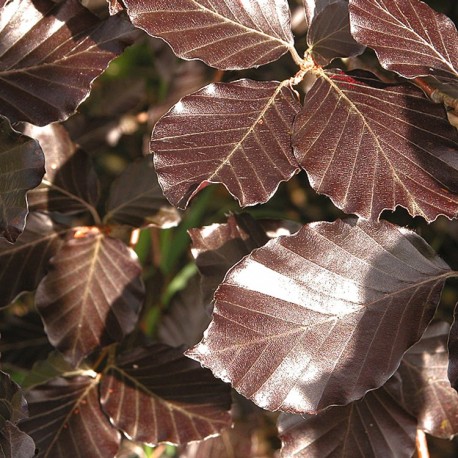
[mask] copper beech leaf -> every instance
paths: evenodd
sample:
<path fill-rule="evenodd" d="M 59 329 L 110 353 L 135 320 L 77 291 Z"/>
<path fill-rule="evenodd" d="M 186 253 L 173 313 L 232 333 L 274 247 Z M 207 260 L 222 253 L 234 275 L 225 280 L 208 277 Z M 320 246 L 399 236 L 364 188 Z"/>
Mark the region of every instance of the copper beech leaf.
<path fill-rule="evenodd" d="M 75 228 L 67 237 L 65 243 L 50 262 L 49 272 L 39 285 L 36 296 L 36 306 L 43 320 L 49 340 L 66 358 L 70 362 L 76 365 L 86 356 L 98 347 L 122 340 L 125 335 L 134 329 L 143 300 L 144 288 L 140 276 L 141 268 L 134 252 L 120 241 L 106 236 L 96 228 L 83 228 Z"/>
<path fill-rule="evenodd" d="M 330 4 L 341 0 L 303 0 L 306 20 L 309 30 L 315 17 L 325 8 Z M 348 3 L 348 0 L 345 1 Z"/>
<path fill-rule="evenodd" d="M 26 197 L 27 191 L 39 185 L 44 173 L 44 157 L 43 152 L 38 142 L 12 129 L 8 120 L 0 115 L 0 242 L 2 237 L 11 242 L 15 242 L 24 229 L 28 208 Z"/>
<path fill-rule="evenodd" d="M 110 61 L 122 52 L 126 46 L 132 43 L 136 34 L 131 24 L 122 16 L 114 16 L 102 21 L 93 15 L 76 0 L 67 0 L 63 2 L 54 2 L 50 0 L 11 0 L 0 11 L 0 112 L 14 121 L 27 121 L 37 125 L 45 125 L 55 121 L 65 119 L 74 112 L 79 103 L 87 97 L 93 80 L 103 72 Z"/>
<path fill-rule="evenodd" d="M 229 271 L 216 293 L 213 319 L 201 342 L 186 352 L 188 356 L 199 361 L 217 376 L 231 383 L 236 390 L 263 408 L 274 411 L 281 410 L 294 413 L 315 412 L 331 405 L 344 405 L 361 398 L 367 391 L 380 387 L 395 372 L 405 351 L 419 339 L 434 314 L 445 279 L 453 275 L 448 267 L 416 233 L 386 223 L 357 222 L 350 220 L 331 223 L 314 223 L 304 226 L 297 234 L 272 240 L 246 257 Z"/>
<path fill-rule="evenodd" d="M 417 424 L 416 419 L 400 406 L 384 386 L 376 390 L 367 393 L 365 397 L 346 406 L 332 407 L 315 415 L 307 415 L 303 416 L 286 414 L 280 415 L 278 423 L 279 429 L 279 435 L 282 442 L 281 456 L 291 458 L 326 458 L 331 457 L 352 458 L 411 458 L 414 452 Z"/>
<path fill-rule="evenodd" d="M 253 0 L 241 2 L 235 2 L 228 0 L 182 0 L 178 2 L 165 0 L 157 0 L 147 3 L 140 0 L 124 0 L 129 16 L 134 25 L 144 30 L 151 35 L 162 38 L 170 45 L 177 56 L 186 59 L 199 59 L 211 66 L 224 70 L 256 67 L 274 61 L 288 51 L 293 49 L 293 38 L 290 26 L 290 13 L 287 0 Z"/>
<path fill-rule="evenodd" d="M 0 431 L 0 453 L 3 458 L 35 458 L 35 443 L 31 437 L 22 431 L 13 423 L 8 420 Z"/>
<path fill-rule="evenodd" d="M 229 386 L 214 378 L 211 372 L 185 357 L 180 349 L 169 347 L 160 343 L 148 347 L 138 348 L 119 357 L 116 364 L 108 367 L 102 378 L 101 391 L 101 401 L 103 408 L 115 426 L 123 431 L 133 440 L 153 444 L 164 442 L 179 444 L 202 439 L 218 433 L 231 425 L 231 417 L 228 411 L 231 403 L 230 390 Z"/>
<path fill-rule="evenodd" d="M 26 227 L 23 233 L 14 245 L 0 239 L 0 306 L 4 307 L 8 305 L 22 292 L 35 290 L 41 280 L 46 275 L 48 261 L 59 249 L 62 243 L 62 239 L 69 228 L 55 224 L 48 215 L 36 212 L 32 212 L 28 215 Z"/>
<path fill-rule="evenodd" d="M 211 183 L 222 183 L 243 206 L 266 202 L 277 189 L 281 181 L 286 181 L 297 172 L 298 167 L 292 151 L 290 133 L 293 121 L 300 107 L 297 95 L 283 83 L 241 80 L 231 83 L 213 83 L 182 99 L 157 123 L 153 131 L 151 144 L 156 170 L 165 195 L 172 204 L 184 209 L 193 196 L 205 186 Z"/>
<path fill-rule="evenodd" d="M 388 87 L 370 78 L 357 79 L 347 75 L 330 73 L 317 81 L 308 94 L 303 109 L 296 118 L 293 136 L 293 146 L 298 162 L 307 172 L 314 190 L 329 196 L 337 206 L 347 213 L 354 213 L 366 219 L 377 219 L 383 210 L 392 210 L 397 206 L 405 207 L 412 216 L 421 216 L 430 222 L 442 214 L 450 218 L 456 217 L 458 213 L 458 164 L 456 153 L 458 146 L 458 137 L 456 131 L 446 120 L 442 107 L 434 104 L 424 97 L 420 91 L 406 86 Z"/>
<path fill-rule="evenodd" d="M 38 450 L 37 458 L 52 457 L 76 457 L 81 456 L 82 447 L 84 447 L 84 458 L 90 458 L 111 457 L 115 456 L 120 444 L 121 436 L 119 432 L 111 426 L 100 406 L 98 389 L 99 382 L 97 378 L 83 375 L 71 378 L 58 377 L 29 391 L 26 396 L 29 407 L 29 418 L 20 423 L 19 427 L 34 439 Z"/>
<path fill-rule="evenodd" d="M 356 40 L 374 49 L 383 67 L 409 78 L 431 74 L 438 77 L 452 80 L 458 78 L 458 34 L 456 28 L 451 19 L 435 11 L 422 1 L 416 0 L 350 0 L 350 13 L 351 31 Z"/>

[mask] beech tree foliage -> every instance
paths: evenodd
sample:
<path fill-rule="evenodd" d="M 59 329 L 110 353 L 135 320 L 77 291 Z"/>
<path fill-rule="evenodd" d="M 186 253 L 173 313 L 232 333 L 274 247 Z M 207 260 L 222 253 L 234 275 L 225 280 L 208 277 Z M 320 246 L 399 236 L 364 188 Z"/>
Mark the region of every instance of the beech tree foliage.
<path fill-rule="evenodd" d="M 7 457 L 121 457 L 134 447 L 174 444 L 176 457 L 264 456 L 257 438 L 278 435 L 281 457 L 412 457 L 422 433 L 450 440 L 458 431 L 458 323 L 434 320 L 446 281 L 458 275 L 458 257 L 443 260 L 420 234 L 386 217 L 402 207 L 408 217 L 430 224 L 440 220 L 453 233 L 458 215 L 458 134 L 452 118 L 458 114 L 458 32 L 452 21 L 419 0 L 302 0 L 293 9 L 302 20 L 304 34 L 295 37 L 288 0 L 110 0 L 100 7 L 76 0 L 0 0 L 0 244 L 1 370 L 0 455 Z M 122 135 L 128 110 L 136 104 L 134 91 L 113 92 L 112 107 L 99 106 L 101 124 L 83 122 L 77 107 L 95 92 L 94 82 L 126 48 L 145 40 L 167 47 L 190 67 L 198 61 L 215 70 L 212 79 L 190 77 L 184 72 L 173 77 L 171 95 L 157 98 L 155 107 L 148 107 L 150 141 L 145 155 L 140 150 L 119 175 L 107 184 L 97 154 L 89 154 L 91 131 L 110 129 L 112 143 Z M 314 192 L 328 197 L 343 216 L 332 221 L 297 221 L 256 217 L 242 209 L 208 225 L 189 228 L 193 265 L 177 281 L 166 267 L 176 262 L 164 230 L 181 225 L 184 210 L 198 205 L 202 189 L 219 182 L 243 209 L 268 203 L 282 185 L 302 171 Z M 289 58 L 293 72 L 281 81 L 268 80 L 265 69 Z M 147 234 L 152 252 L 149 266 L 135 236 Z M 452 316 L 442 311 L 441 318 L 452 322 Z"/>

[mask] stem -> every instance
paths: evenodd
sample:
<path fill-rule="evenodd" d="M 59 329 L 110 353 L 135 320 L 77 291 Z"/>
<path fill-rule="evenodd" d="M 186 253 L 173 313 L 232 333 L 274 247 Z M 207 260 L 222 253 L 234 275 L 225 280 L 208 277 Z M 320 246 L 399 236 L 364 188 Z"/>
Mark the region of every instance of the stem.
<path fill-rule="evenodd" d="M 304 61 L 297 52 L 294 46 L 290 46 L 292 47 L 289 47 L 289 51 L 294 61 L 298 66 L 302 68 Z"/>
<path fill-rule="evenodd" d="M 416 448 L 418 456 L 418 458 L 430 458 L 426 436 L 423 430 L 417 429 L 416 442 Z"/>
<path fill-rule="evenodd" d="M 413 78 L 413 83 L 418 87 L 423 90 L 426 94 L 433 102 L 438 103 L 442 103 L 456 112 L 458 112 L 458 99 L 455 98 L 445 93 L 432 85 L 427 81 L 421 77 Z"/>

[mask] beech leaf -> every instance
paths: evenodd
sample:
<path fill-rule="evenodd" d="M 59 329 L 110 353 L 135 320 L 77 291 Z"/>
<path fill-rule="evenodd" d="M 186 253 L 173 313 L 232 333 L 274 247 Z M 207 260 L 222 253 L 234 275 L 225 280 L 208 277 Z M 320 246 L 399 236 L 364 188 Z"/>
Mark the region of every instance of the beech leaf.
<path fill-rule="evenodd" d="M 36 306 L 43 319 L 45 329 L 51 344 L 64 354 L 67 360 L 76 366 L 82 359 L 98 347 L 122 340 L 124 336 L 134 329 L 143 300 L 144 288 L 140 276 L 141 268 L 134 252 L 120 241 L 106 236 L 94 227 L 92 228 L 77 228 L 68 235 L 66 241 L 57 254 L 51 259 L 49 272 L 40 284 L 36 294 Z"/>
<path fill-rule="evenodd" d="M 29 406 L 29 418 L 20 423 L 19 427 L 34 439 L 38 450 L 37 458 L 48 457 L 81 456 L 81 450 L 82 444 L 91 444 L 83 449 L 85 458 L 115 457 L 120 444 L 121 436 L 117 430 L 112 427 L 100 407 L 98 389 L 98 379 L 87 376 L 78 376 L 71 378 L 58 377 L 29 391 L 27 395 L 27 399 Z"/>
<path fill-rule="evenodd" d="M 215 379 L 209 371 L 193 361 L 183 356 L 182 351 L 161 344 L 140 348 L 120 356 L 116 365 L 110 366 L 104 374 L 101 385 L 101 404 L 115 426 L 123 431 L 133 440 L 153 444 L 164 442 L 179 444 L 202 439 L 218 433 L 231 425 L 231 417 L 228 411 L 231 403 L 230 387 Z"/>
<path fill-rule="evenodd" d="M 36 125 L 45 125 L 58 120 L 66 119 L 88 95 L 93 80 L 103 72 L 111 60 L 120 54 L 127 45 L 131 44 L 137 34 L 130 23 L 121 16 L 113 16 L 105 20 L 100 20 L 75 0 L 56 2 L 49 0 L 11 0 L 0 11 L 0 31 L 2 38 L 0 49 L 0 112 L 14 121 L 26 121 Z"/>
<path fill-rule="evenodd" d="M 309 29 L 311 26 L 312 22 L 317 15 L 325 8 L 330 4 L 340 0 L 303 0 L 305 12 L 306 19 Z"/>
<path fill-rule="evenodd" d="M 211 369 L 215 376 L 231 383 L 235 389 L 261 407 L 272 411 L 281 410 L 293 413 L 315 412 L 331 405 L 345 405 L 364 396 L 367 391 L 380 387 L 396 370 L 405 351 L 419 339 L 434 314 L 445 279 L 453 275 L 448 267 L 417 234 L 384 222 L 350 222 L 314 223 L 304 226 L 297 234 L 272 240 L 246 257 L 229 271 L 216 293 L 213 319 L 201 342 L 185 353 Z"/>
<path fill-rule="evenodd" d="M 6 421 L 5 425 L 0 431 L 0 453 L 3 458 L 35 458 L 35 443 L 31 437 L 19 429 L 16 425 L 9 421 Z"/>
<path fill-rule="evenodd" d="M 193 196 L 201 189 L 210 183 L 222 183 L 243 207 L 265 202 L 275 193 L 281 181 L 286 181 L 296 173 L 299 168 L 292 152 L 290 133 L 293 121 L 300 107 L 297 95 L 282 83 L 241 80 L 231 83 L 213 83 L 191 95 L 185 97 L 172 108 L 156 125 L 152 135 L 151 150 L 154 154 L 155 167 L 165 195 L 172 204 L 184 209 Z"/>
<path fill-rule="evenodd" d="M 382 66 L 407 78 L 414 78 L 420 76 L 433 75 L 440 78 L 455 80 L 458 76 L 458 34 L 455 26 L 451 19 L 435 11 L 422 1 L 416 0 L 350 0 L 350 20 L 352 33 L 357 41 L 375 50 Z"/>
<path fill-rule="evenodd" d="M 296 118 L 293 136 L 294 151 L 300 165 L 307 171 L 311 184 L 316 191 L 328 195 L 338 207 L 347 213 L 354 213 L 364 218 L 377 219 L 383 210 L 394 210 L 397 205 L 406 208 L 412 216 L 422 216 L 428 221 L 432 221 L 442 214 L 450 218 L 456 217 L 458 213 L 458 163 L 456 153 L 458 146 L 457 132 L 447 121 L 442 107 L 434 104 L 424 97 L 417 89 L 405 86 L 389 87 L 371 78 L 358 79 L 342 74 L 331 74 L 319 79 L 307 95 L 304 107 Z"/>
<path fill-rule="evenodd" d="M 134 25 L 144 30 L 149 34 L 164 39 L 171 47 L 177 56 L 186 59 L 200 59 L 209 65 L 223 70 L 236 69 L 243 69 L 260 66 L 276 60 L 289 50 L 293 50 L 293 38 L 290 26 L 290 13 L 287 0 L 253 0 L 241 2 L 235 2 L 224 0 L 183 0 L 179 2 L 162 0 L 146 3 L 140 0 L 124 0 L 130 19 Z"/>
<path fill-rule="evenodd" d="M 39 144 L 34 140 L 13 130 L 8 120 L 0 115 L 0 238 L 4 238 L 10 242 L 15 242 L 24 229 L 28 208 L 26 198 L 27 191 L 39 185 L 44 173 L 44 156 Z"/>

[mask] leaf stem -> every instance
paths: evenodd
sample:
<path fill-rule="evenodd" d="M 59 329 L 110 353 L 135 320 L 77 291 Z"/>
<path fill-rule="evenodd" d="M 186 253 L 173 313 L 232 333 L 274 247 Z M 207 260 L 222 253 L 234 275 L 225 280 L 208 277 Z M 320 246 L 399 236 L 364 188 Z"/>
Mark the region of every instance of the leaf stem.
<path fill-rule="evenodd" d="M 304 61 L 300 56 L 294 46 L 290 46 L 289 49 L 289 51 L 294 61 L 298 66 L 302 68 Z"/>
<path fill-rule="evenodd" d="M 430 84 L 424 78 L 418 77 L 413 79 L 414 84 L 425 92 L 425 93 L 433 102 L 438 103 L 443 103 L 447 107 L 458 113 L 458 99 L 447 94 L 435 87 Z"/>
<path fill-rule="evenodd" d="M 418 456 L 418 458 L 430 458 L 426 436 L 423 430 L 419 429 L 417 429 L 416 442 L 416 448 Z"/>

